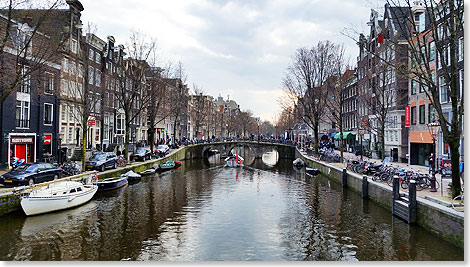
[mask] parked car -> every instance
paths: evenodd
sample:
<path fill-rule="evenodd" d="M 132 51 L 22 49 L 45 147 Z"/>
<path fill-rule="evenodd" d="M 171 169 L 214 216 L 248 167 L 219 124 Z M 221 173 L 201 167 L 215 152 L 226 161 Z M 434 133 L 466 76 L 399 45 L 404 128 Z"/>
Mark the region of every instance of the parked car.
<path fill-rule="evenodd" d="M 95 154 L 85 163 L 86 169 L 87 170 L 94 170 L 105 171 L 106 168 L 117 168 L 117 157 L 115 153 L 113 152 L 102 152 Z"/>
<path fill-rule="evenodd" d="M 139 160 L 143 161 L 151 159 L 151 155 L 152 153 L 150 149 L 151 148 L 143 147 L 139 147 L 141 148 L 137 148 L 136 152 L 131 155 L 131 159 L 134 159 L 135 161 Z"/>
<path fill-rule="evenodd" d="M 155 152 L 159 154 L 161 156 L 162 156 L 166 155 L 169 151 L 170 149 L 168 145 L 160 145 L 156 148 Z"/>
<path fill-rule="evenodd" d="M 26 163 L 9 172 L 4 174 L 0 176 L 0 183 L 4 185 L 33 185 L 37 183 L 45 182 L 58 179 L 60 178 L 62 173 L 62 169 L 50 163 Z"/>

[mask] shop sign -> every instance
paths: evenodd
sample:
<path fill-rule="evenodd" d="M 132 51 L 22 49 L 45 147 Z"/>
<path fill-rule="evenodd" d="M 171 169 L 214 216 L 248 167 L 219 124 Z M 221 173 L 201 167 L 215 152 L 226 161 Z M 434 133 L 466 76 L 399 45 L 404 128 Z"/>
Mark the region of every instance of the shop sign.
<path fill-rule="evenodd" d="M 405 128 L 410 128 L 410 106 L 405 106 Z"/>
<path fill-rule="evenodd" d="M 88 120 L 88 125 L 90 126 L 94 126 L 96 124 L 96 120 Z"/>
<path fill-rule="evenodd" d="M 33 138 L 34 137 L 11 137 L 11 144 L 32 144 L 34 143 Z"/>
<path fill-rule="evenodd" d="M 44 138 L 44 144 L 51 144 L 51 135 L 45 135 Z"/>

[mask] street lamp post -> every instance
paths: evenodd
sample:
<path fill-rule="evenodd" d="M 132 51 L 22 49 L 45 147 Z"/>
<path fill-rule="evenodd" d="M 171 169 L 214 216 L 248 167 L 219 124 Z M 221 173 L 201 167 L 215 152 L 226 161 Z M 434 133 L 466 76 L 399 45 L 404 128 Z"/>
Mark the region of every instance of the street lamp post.
<path fill-rule="evenodd" d="M 439 131 L 440 125 L 440 124 L 436 122 L 431 122 L 433 123 L 428 123 L 428 129 L 432 137 L 433 144 L 432 147 L 433 161 L 432 168 L 431 187 L 430 192 L 437 192 L 436 187 L 436 179 L 435 175 L 436 169 L 436 152 L 435 154 L 436 146 L 436 139 Z M 442 178 L 441 180 L 441 191 L 442 189 Z"/>
<path fill-rule="evenodd" d="M 257 123 L 258 129 L 258 143 L 260 140 L 260 130 L 259 126 L 260 126 L 259 122 Z"/>

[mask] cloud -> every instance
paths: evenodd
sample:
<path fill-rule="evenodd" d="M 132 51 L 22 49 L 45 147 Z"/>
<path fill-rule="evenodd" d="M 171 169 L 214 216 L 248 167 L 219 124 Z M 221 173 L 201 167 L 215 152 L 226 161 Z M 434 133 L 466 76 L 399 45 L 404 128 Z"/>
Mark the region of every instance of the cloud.
<path fill-rule="evenodd" d="M 304 46 L 311 46 L 321 40 L 330 40 L 337 43 L 344 43 L 348 54 L 354 61 L 358 50 L 354 41 L 340 34 L 344 27 L 360 24 L 368 18 L 370 9 L 362 0 L 272 0 L 268 1 L 250 0 L 189 0 L 167 1 L 117 0 L 81 0 L 85 8 L 82 20 L 94 22 L 98 27 L 98 35 L 104 38 L 108 35 L 114 35 L 119 43 L 126 43 L 131 28 L 138 29 L 158 39 L 159 48 L 163 57 L 182 61 L 189 75 L 188 85 L 195 83 L 203 87 L 207 93 L 216 97 L 220 94 L 226 98 L 229 93 L 231 98 L 238 102 L 242 109 L 249 109 L 264 119 L 271 119 L 279 109 L 277 99 L 282 93 L 281 83 L 283 74 L 290 61 L 290 57 L 297 48 Z"/>

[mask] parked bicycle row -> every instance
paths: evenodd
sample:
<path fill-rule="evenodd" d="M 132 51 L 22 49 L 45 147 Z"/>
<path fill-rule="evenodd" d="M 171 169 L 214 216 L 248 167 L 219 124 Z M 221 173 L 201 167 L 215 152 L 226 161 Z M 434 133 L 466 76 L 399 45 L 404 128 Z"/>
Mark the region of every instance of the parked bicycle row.
<path fill-rule="evenodd" d="M 431 186 L 432 178 L 428 174 L 413 170 L 404 168 L 400 168 L 395 166 L 389 165 L 385 162 L 378 164 L 372 161 L 363 161 L 355 159 L 350 159 L 346 161 L 346 169 L 355 172 L 359 174 L 371 176 L 372 180 L 386 183 L 388 185 L 392 187 L 393 179 L 396 175 L 399 179 L 400 187 L 403 189 L 408 189 L 410 180 L 415 180 L 417 184 L 417 189 L 418 191 L 432 187 Z M 438 189 L 440 185 L 436 179 L 435 184 L 436 189 Z"/>

